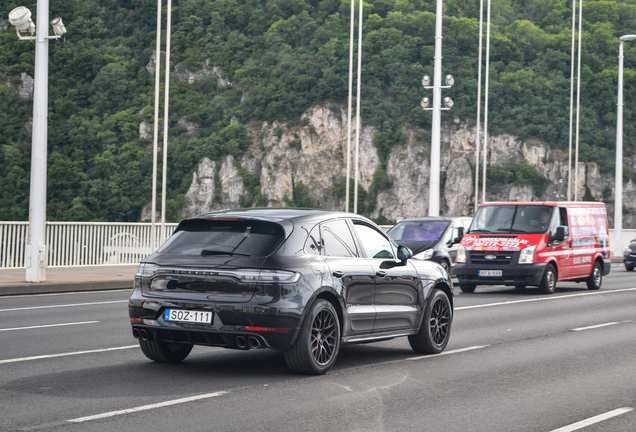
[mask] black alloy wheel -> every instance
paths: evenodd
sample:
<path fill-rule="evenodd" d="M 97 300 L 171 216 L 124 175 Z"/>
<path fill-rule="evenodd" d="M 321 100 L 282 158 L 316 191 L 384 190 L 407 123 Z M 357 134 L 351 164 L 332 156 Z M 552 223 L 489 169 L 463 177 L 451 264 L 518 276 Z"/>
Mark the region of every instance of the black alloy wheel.
<path fill-rule="evenodd" d="M 556 271 L 553 264 L 548 264 L 542 279 L 539 286 L 539 291 L 544 294 L 552 294 L 556 291 L 557 275 Z"/>
<path fill-rule="evenodd" d="M 326 373 L 334 364 L 338 354 L 340 343 L 340 326 L 337 314 L 332 304 L 323 299 L 317 299 L 313 304 L 301 327 L 298 337 L 293 346 L 284 352 L 284 356 L 289 368 L 295 372 L 316 375 Z"/>
<path fill-rule="evenodd" d="M 460 283 L 459 285 L 462 292 L 466 293 L 470 293 L 474 292 L 476 288 L 476 284 L 472 283 Z"/>
<path fill-rule="evenodd" d="M 414 351 L 423 354 L 438 354 L 442 352 L 448 343 L 450 337 L 452 320 L 452 310 L 449 298 L 443 290 L 435 289 L 431 295 L 427 305 L 419 332 L 408 337 L 409 343 Z"/>
<path fill-rule="evenodd" d="M 140 346 L 143 353 L 150 359 L 156 362 L 165 363 L 179 363 L 187 357 L 194 346 L 190 344 L 183 344 L 169 343 L 158 340 L 145 340 L 139 339 Z"/>
<path fill-rule="evenodd" d="M 633 271 L 635 266 L 633 265 L 629 265 L 625 264 L 626 271 L 631 271 L 629 272 Z"/>
<path fill-rule="evenodd" d="M 601 288 L 602 281 L 603 277 L 603 272 L 600 264 L 597 260 L 594 264 L 592 271 L 586 282 L 589 290 L 597 290 Z"/>

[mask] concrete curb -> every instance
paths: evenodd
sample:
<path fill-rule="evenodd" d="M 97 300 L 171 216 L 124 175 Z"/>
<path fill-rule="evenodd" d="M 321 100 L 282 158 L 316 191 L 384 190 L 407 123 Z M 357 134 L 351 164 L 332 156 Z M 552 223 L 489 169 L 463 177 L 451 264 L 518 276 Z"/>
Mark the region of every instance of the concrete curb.
<path fill-rule="evenodd" d="M 133 280 L 121 280 L 119 281 L 104 281 L 82 282 L 50 283 L 43 283 L 39 284 L 33 283 L 24 283 L 12 285 L 8 285 L 0 286 L 0 297 L 5 296 L 45 294 L 93 291 L 105 290 L 132 289 Z"/>

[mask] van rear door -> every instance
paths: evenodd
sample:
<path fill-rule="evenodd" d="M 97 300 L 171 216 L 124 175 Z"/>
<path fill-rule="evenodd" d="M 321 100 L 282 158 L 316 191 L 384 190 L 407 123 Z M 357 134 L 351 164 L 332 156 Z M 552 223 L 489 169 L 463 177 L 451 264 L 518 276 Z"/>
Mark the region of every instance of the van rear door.
<path fill-rule="evenodd" d="M 589 276 L 591 272 L 593 263 L 593 259 L 596 252 L 598 235 L 599 229 L 595 212 L 598 208 L 572 207 L 568 209 L 568 220 L 570 227 L 570 234 L 572 245 L 573 260 L 572 273 L 571 278 L 581 278 Z"/>

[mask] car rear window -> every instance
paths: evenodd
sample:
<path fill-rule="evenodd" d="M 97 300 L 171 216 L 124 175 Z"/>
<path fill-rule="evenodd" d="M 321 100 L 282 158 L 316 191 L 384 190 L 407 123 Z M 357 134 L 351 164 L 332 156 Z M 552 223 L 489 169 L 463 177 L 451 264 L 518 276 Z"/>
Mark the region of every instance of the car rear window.
<path fill-rule="evenodd" d="M 237 220 L 192 219 L 182 221 L 173 235 L 158 249 L 158 253 L 178 255 L 228 255 L 251 256 L 267 256 L 274 252 L 284 241 L 284 230 L 282 226 L 272 222 L 236 219 Z"/>

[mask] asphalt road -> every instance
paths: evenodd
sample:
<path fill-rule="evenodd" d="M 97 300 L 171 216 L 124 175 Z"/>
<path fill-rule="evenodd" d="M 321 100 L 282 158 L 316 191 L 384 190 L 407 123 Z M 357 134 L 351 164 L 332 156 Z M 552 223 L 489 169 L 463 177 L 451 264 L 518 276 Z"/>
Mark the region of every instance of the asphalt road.
<path fill-rule="evenodd" d="M 379 343 L 343 347 L 334 368 L 326 376 L 310 377 L 288 373 L 281 354 L 267 349 L 244 352 L 197 346 L 183 363 L 174 365 L 157 364 L 145 359 L 131 333 L 125 304 L 130 290 L 0 298 L 0 430 L 91 431 L 117 430 L 126 431 L 476 431 L 636 431 L 636 387 L 636 275 L 615 264 L 600 291 L 589 291 L 584 284 L 559 283 L 556 295 L 544 296 L 535 288 L 478 287 L 476 292 L 468 295 L 456 289 L 454 322 L 450 343 L 442 356 L 416 356 L 404 338 Z M 591 423 L 582 430 L 580 422 Z"/>

